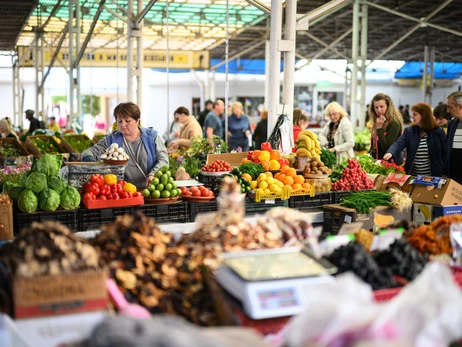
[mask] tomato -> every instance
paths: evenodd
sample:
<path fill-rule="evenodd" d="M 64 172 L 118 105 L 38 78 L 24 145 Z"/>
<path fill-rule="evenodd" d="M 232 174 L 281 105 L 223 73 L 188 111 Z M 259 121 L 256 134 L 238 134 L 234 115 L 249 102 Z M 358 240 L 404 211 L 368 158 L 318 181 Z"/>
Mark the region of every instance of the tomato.
<path fill-rule="evenodd" d="M 117 193 L 111 195 L 113 195 L 113 200 L 119 200 L 120 199 L 120 195 Z"/>
<path fill-rule="evenodd" d="M 89 185 L 86 191 L 90 193 L 92 193 L 96 195 L 99 194 L 100 190 L 98 185 L 97 183 L 93 183 Z"/>
<path fill-rule="evenodd" d="M 199 190 L 195 190 L 192 194 L 192 196 L 201 196 L 201 192 Z"/>
<path fill-rule="evenodd" d="M 205 190 L 202 190 L 201 195 L 203 197 L 208 197 L 209 195 L 209 191 L 207 189 L 203 189 Z"/>
<path fill-rule="evenodd" d="M 107 197 L 105 195 L 101 195 L 96 199 L 101 200 L 107 200 Z"/>
<path fill-rule="evenodd" d="M 127 199 L 127 193 L 126 192 L 122 192 L 119 194 L 120 198 L 121 199 Z"/>
<path fill-rule="evenodd" d="M 116 183 L 119 184 L 122 186 L 123 186 L 127 183 L 123 180 L 120 180 Z"/>
<path fill-rule="evenodd" d="M 112 200 L 113 198 L 112 194 L 110 193 L 109 192 L 106 196 L 106 197 L 108 200 Z"/>
<path fill-rule="evenodd" d="M 179 187 L 180 191 L 181 189 L 181 194 L 185 194 L 187 190 L 187 188 L 183 186 Z"/>
<path fill-rule="evenodd" d="M 194 191 L 198 191 L 199 190 L 197 186 L 193 186 L 192 188 L 191 186 L 189 190 L 192 194 Z"/>
<path fill-rule="evenodd" d="M 85 193 L 83 199 L 84 200 L 93 200 L 93 194 L 91 193 Z"/>
<path fill-rule="evenodd" d="M 89 187 L 91 183 L 89 182 L 85 182 L 82 186 L 81 193 L 85 193 L 87 192 L 87 188 Z"/>
<path fill-rule="evenodd" d="M 136 192 L 130 195 L 133 197 L 143 196 L 142 195 L 142 193 L 140 192 Z"/>

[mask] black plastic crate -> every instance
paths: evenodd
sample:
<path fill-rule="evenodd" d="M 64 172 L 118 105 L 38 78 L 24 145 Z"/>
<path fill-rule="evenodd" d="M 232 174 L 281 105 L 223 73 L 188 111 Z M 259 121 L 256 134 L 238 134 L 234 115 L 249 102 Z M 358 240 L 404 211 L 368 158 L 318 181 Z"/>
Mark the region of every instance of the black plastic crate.
<path fill-rule="evenodd" d="M 319 208 L 326 204 L 331 204 L 332 202 L 331 192 L 327 192 L 325 193 L 319 193 L 312 197 L 308 195 L 298 196 L 291 196 L 289 200 L 289 208 L 300 209 Z"/>
<path fill-rule="evenodd" d="M 189 220 L 190 222 L 194 222 L 197 215 L 203 213 L 215 212 L 218 208 L 216 199 L 212 201 L 208 202 L 189 202 Z"/>
<path fill-rule="evenodd" d="M 14 234 L 17 235 L 22 228 L 30 226 L 33 222 L 56 221 L 68 227 L 72 231 L 78 231 L 79 223 L 79 219 L 78 214 L 79 210 L 58 210 L 51 212 L 40 211 L 33 213 L 25 213 L 15 208 L 13 212 L 13 224 Z"/>
<path fill-rule="evenodd" d="M 246 199 L 245 202 L 245 208 L 246 214 L 264 213 L 269 210 L 275 207 L 288 207 L 289 205 L 289 200 L 274 199 L 272 200 L 263 200 L 259 202 L 256 202 L 252 200 Z"/>
<path fill-rule="evenodd" d="M 91 209 L 81 208 L 79 211 L 79 231 L 85 231 L 91 229 L 99 229 L 101 225 L 106 224 L 115 223 L 117 216 L 122 216 L 126 214 L 132 215 L 134 212 L 133 206 L 129 206 L 127 207 L 122 207 L 99 209 Z"/>
<path fill-rule="evenodd" d="M 188 203 L 180 201 L 169 204 L 148 204 L 136 206 L 135 209 L 137 211 L 141 211 L 145 216 L 153 218 L 157 222 L 179 222 L 184 223 L 189 221 L 188 207 Z"/>
<path fill-rule="evenodd" d="M 332 196 L 331 201 L 332 204 L 338 204 L 342 198 L 356 192 L 362 192 L 375 191 L 375 189 L 366 189 L 364 190 L 356 191 L 352 190 L 344 191 L 333 191 L 331 192 Z"/>
<path fill-rule="evenodd" d="M 198 176 L 198 181 L 208 187 L 212 190 L 217 186 L 225 174 L 224 172 L 223 175 L 219 176 L 206 176 L 201 173 L 199 173 Z"/>

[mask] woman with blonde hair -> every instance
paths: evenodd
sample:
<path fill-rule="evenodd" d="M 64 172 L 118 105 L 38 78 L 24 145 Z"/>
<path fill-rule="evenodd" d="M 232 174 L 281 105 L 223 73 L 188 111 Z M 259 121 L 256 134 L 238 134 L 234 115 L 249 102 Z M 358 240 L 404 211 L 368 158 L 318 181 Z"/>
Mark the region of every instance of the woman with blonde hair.
<path fill-rule="evenodd" d="M 249 118 L 245 115 L 242 103 L 237 101 L 232 104 L 232 114 L 228 118 L 228 144 L 229 150 L 235 150 L 240 146 L 243 152 L 247 152 L 249 149 L 249 140 L 248 138 L 251 134 Z M 223 126 L 223 131 L 225 128 L 225 119 L 222 120 Z"/>
<path fill-rule="evenodd" d="M 0 120 L 0 134 L 2 138 L 14 138 L 18 139 L 18 137 L 16 133 L 14 132 L 13 127 L 13 126 L 10 119 L 7 117 L 6 117 Z"/>
<path fill-rule="evenodd" d="M 378 93 L 373 98 L 369 107 L 369 115 L 372 122 L 371 137 L 371 145 L 370 154 L 377 160 L 382 158 L 391 146 L 403 132 L 403 121 L 401 113 L 397 110 L 389 96 L 382 93 Z M 403 162 L 403 158 L 402 153 L 396 153 L 393 159 L 396 164 L 401 165 Z"/>
<path fill-rule="evenodd" d="M 267 141 L 268 136 L 267 133 L 268 111 L 265 109 L 261 111 L 260 119 L 261 119 L 257 124 L 256 128 L 253 135 L 253 138 L 255 142 L 255 146 L 254 149 L 259 150 L 261 149 L 261 145 L 262 143 Z"/>
<path fill-rule="evenodd" d="M 334 153 L 337 158 L 337 163 L 341 162 L 343 158 L 350 158 L 354 156 L 354 136 L 353 125 L 347 117 L 347 113 L 343 107 L 337 102 L 331 102 L 326 107 L 324 111 L 325 116 L 330 120 L 328 122 L 324 127 L 319 134 L 318 138 L 321 146 Z"/>

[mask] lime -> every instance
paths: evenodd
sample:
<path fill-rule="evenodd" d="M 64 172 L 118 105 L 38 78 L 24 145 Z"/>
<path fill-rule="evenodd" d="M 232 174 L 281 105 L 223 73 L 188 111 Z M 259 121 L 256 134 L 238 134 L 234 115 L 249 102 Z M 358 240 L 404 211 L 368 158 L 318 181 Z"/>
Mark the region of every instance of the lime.
<path fill-rule="evenodd" d="M 159 198 L 161 196 L 161 192 L 158 190 L 154 190 L 151 195 L 151 198 Z"/>
<path fill-rule="evenodd" d="M 180 196 L 182 193 L 180 189 L 176 189 L 177 193 L 177 196 Z"/>
<path fill-rule="evenodd" d="M 155 190 L 155 185 L 154 184 L 150 184 L 148 187 L 148 190 L 151 192 Z"/>
<path fill-rule="evenodd" d="M 172 183 L 173 185 L 174 181 L 174 178 L 173 177 L 169 177 L 168 182 L 168 183 Z"/>
<path fill-rule="evenodd" d="M 164 189 L 164 185 L 163 184 L 159 184 L 156 186 L 156 190 L 160 191 L 161 193 Z"/>
<path fill-rule="evenodd" d="M 176 189 L 177 188 L 177 184 L 173 182 L 172 181 L 172 185 L 173 189 Z"/>
<path fill-rule="evenodd" d="M 170 192 L 170 196 L 173 197 L 177 196 L 177 190 L 176 189 L 172 189 Z"/>
<path fill-rule="evenodd" d="M 168 171 L 164 173 L 170 178 L 172 176 L 171 171 Z"/>
<path fill-rule="evenodd" d="M 171 191 L 173 187 L 171 183 L 167 183 L 165 186 L 164 190 L 169 191 Z"/>
<path fill-rule="evenodd" d="M 168 183 L 168 176 L 165 174 L 163 174 L 160 179 L 161 183 L 164 185 Z"/>
<path fill-rule="evenodd" d="M 154 185 L 158 185 L 160 182 L 159 178 L 155 177 L 154 177 L 151 183 Z"/>
<path fill-rule="evenodd" d="M 160 178 L 163 174 L 164 173 L 160 170 L 155 173 L 155 177 Z"/>
<path fill-rule="evenodd" d="M 170 196 L 170 192 L 165 190 L 161 192 L 161 197 L 164 198 L 169 198 Z"/>
<path fill-rule="evenodd" d="M 163 167 L 159 170 L 163 173 L 166 173 L 169 169 L 169 165 L 167 165 Z"/>
<path fill-rule="evenodd" d="M 149 198 L 151 194 L 151 191 L 148 189 L 144 189 L 142 192 L 142 193 L 145 198 Z"/>

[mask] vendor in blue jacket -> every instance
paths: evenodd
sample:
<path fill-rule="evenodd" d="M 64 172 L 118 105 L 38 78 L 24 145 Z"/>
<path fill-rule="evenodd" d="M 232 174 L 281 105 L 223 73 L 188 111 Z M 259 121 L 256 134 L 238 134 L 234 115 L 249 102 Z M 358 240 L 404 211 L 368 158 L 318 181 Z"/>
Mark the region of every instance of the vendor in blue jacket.
<path fill-rule="evenodd" d="M 93 146 L 82 153 L 82 160 L 88 162 L 95 161 L 99 161 L 101 156 L 111 144 L 116 143 L 123 148 L 130 158 L 125 171 L 124 179 L 133 184 L 139 189 L 143 189 L 148 186 L 154 177 L 155 173 L 161 168 L 169 164 L 168 155 L 162 139 L 155 130 L 140 127 L 140 110 L 138 106 L 130 101 L 126 103 L 120 103 L 114 110 L 113 114 L 119 129 L 106 137 Z"/>
<path fill-rule="evenodd" d="M 446 136 L 444 130 L 439 127 L 434 118 L 431 107 L 425 103 L 419 103 L 411 107 L 412 113 L 412 126 L 405 129 L 404 134 L 395 141 L 384 156 L 383 160 L 389 160 L 398 155 L 405 149 L 407 150 L 407 156 L 404 168 L 407 174 L 416 175 L 424 175 L 441 177 L 443 173 L 446 144 Z"/>

